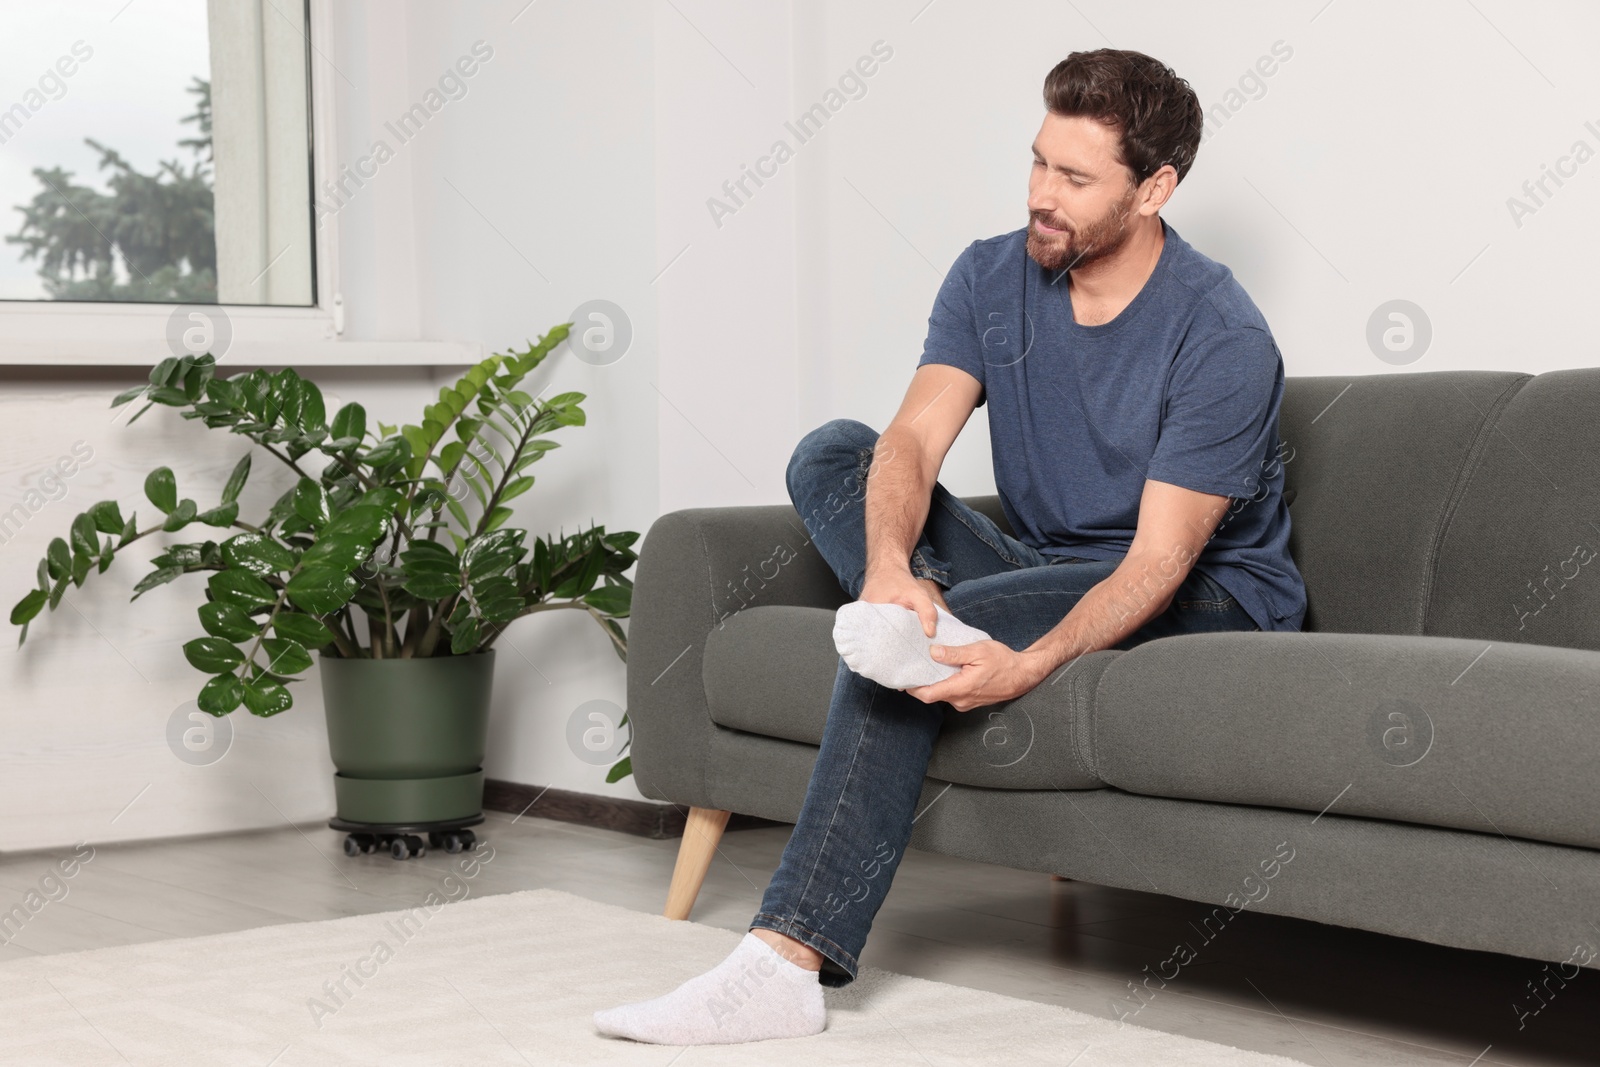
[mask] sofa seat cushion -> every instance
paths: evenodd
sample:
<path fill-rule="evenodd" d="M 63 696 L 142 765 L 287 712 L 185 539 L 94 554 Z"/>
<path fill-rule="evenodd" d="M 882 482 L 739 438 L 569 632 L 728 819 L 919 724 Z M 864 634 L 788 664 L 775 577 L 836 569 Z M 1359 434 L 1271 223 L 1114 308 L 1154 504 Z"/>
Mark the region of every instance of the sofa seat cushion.
<path fill-rule="evenodd" d="M 723 727 L 817 745 L 821 743 L 836 674 L 843 666 L 831 640 L 835 612 L 812 607 L 766 605 L 747 608 L 726 618 L 707 636 L 702 671 L 710 718 Z M 941 714 L 945 721 L 927 772 L 931 778 L 963 785 L 1024 790 L 1048 788 L 1083 789 L 1101 787 L 1090 746 L 1093 697 L 1102 671 L 1124 652 L 1107 650 L 1080 657 L 1070 669 L 1015 701 L 962 713 L 945 704 L 927 705 L 929 714 Z"/>
<path fill-rule="evenodd" d="M 1102 780 L 1124 790 L 1148 795 L 1370 817 L 1600 849 L 1600 802 L 1594 786 L 1600 751 L 1600 652 L 1452 637 L 1290 632 L 1225 632 L 1165 638 L 1134 647 L 1103 671 L 1096 697 L 1093 750 Z"/>

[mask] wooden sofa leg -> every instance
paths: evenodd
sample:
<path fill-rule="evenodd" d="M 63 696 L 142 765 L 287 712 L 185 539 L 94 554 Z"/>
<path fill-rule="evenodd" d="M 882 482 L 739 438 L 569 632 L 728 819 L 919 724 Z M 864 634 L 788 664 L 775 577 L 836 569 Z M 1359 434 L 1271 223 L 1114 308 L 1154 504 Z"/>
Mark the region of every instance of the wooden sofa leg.
<path fill-rule="evenodd" d="M 687 919 L 702 885 L 719 842 L 731 815 L 731 811 L 691 807 L 675 864 L 664 913 L 668 919 Z"/>

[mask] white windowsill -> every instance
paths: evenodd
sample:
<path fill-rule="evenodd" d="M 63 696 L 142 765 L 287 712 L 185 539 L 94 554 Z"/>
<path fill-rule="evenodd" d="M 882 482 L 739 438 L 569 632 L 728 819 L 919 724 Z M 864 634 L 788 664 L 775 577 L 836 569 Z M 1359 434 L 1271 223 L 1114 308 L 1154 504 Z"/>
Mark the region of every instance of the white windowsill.
<path fill-rule="evenodd" d="M 226 374 L 227 367 L 292 366 L 304 372 L 323 367 L 366 366 L 467 366 L 478 362 L 486 356 L 482 342 L 426 341 L 369 341 L 283 340 L 257 341 L 235 340 L 218 361 L 219 372 Z M 13 340 L 0 342 L 0 366 L 61 367 L 105 366 L 134 366 L 151 367 L 174 353 L 161 341 L 128 342 L 99 339 L 76 341 L 58 338 L 47 340 Z"/>

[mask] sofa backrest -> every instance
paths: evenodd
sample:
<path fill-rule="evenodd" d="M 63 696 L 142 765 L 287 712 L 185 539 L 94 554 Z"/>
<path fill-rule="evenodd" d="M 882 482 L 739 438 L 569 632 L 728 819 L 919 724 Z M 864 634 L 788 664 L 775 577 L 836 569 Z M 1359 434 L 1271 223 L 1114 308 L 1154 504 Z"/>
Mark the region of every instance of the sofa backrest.
<path fill-rule="evenodd" d="M 1426 634 L 1600 650 L 1600 368 L 1547 371 L 1525 382 L 1504 405 L 1443 526 L 1425 623 Z"/>
<path fill-rule="evenodd" d="M 1308 586 L 1307 630 L 1450 636 L 1600 650 L 1600 367 L 1531 374 L 1506 371 L 1457 371 L 1287 378 L 1279 425 L 1286 452 L 1285 493 L 1293 489 L 1291 551 Z"/>
<path fill-rule="evenodd" d="M 1530 374 L 1510 371 L 1440 371 L 1347 376 L 1287 376 L 1280 416 L 1285 495 L 1290 501 L 1292 555 L 1307 585 L 1307 631 L 1449 636 L 1600 650 L 1600 367 Z M 965 498 L 1009 531 L 996 495 Z"/>
<path fill-rule="evenodd" d="M 1286 377 L 1279 424 L 1287 496 L 1292 490 L 1290 551 L 1306 583 L 1308 604 L 1304 630 L 1422 635 L 1442 521 L 1456 503 L 1467 471 L 1493 435 L 1493 418 L 1530 375 L 1511 372 L 1445 371 L 1367 375 Z"/>

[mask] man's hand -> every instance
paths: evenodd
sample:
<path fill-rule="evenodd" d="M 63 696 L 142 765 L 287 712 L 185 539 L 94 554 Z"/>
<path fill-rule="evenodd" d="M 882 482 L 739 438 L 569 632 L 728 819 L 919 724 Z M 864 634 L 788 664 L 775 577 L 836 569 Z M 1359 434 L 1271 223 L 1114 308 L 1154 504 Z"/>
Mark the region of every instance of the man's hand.
<path fill-rule="evenodd" d="M 894 571 L 868 572 L 858 600 L 872 603 L 895 604 L 914 611 L 922 622 L 925 636 L 935 637 L 937 624 L 936 604 L 949 612 L 941 587 L 935 581 L 915 577 L 906 569 L 902 568 Z"/>
<path fill-rule="evenodd" d="M 961 712 L 1014 699 L 1030 691 L 1047 677 L 1054 667 L 1044 652 L 1032 651 L 1017 652 L 998 640 L 985 640 L 963 645 L 934 645 L 929 650 L 935 661 L 960 667 L 959 673 L 932 685 L 907 688 L 905 692 L 926 703 L 945 701 Z"/>

